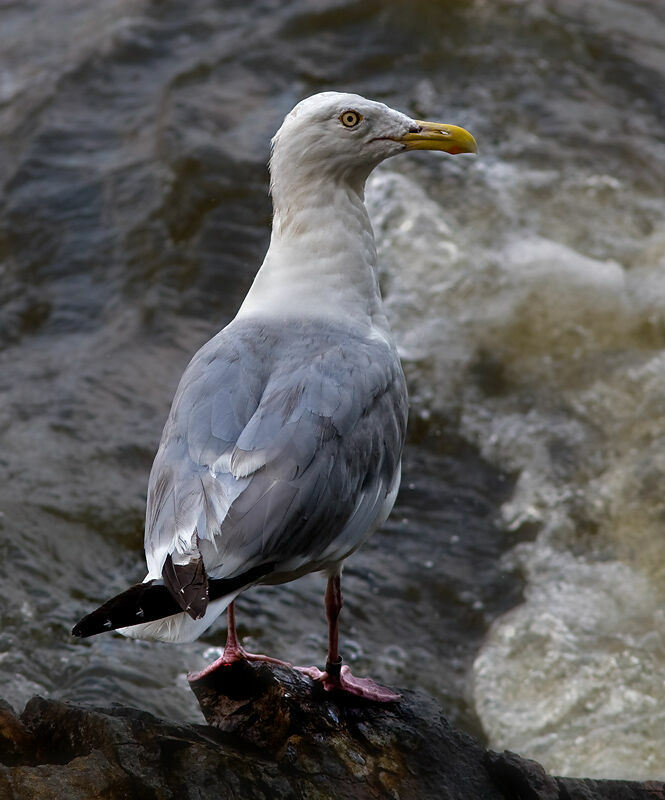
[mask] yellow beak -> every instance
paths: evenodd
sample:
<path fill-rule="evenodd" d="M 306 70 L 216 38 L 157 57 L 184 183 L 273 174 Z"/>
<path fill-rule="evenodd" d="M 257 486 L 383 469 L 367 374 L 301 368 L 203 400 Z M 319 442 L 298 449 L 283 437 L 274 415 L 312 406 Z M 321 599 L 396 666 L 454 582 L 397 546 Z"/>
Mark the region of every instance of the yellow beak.
<path fill-rule="evenodd" d="M 406 133 L 398 140 L 405 145 L 405 150 L 441 150 L 450 154 L 471 153 L 477 153 L 478 149 L 474 137 L 466 130 L 458 126 L 425 121 L 415 120 L 420 127 L 420 131 Z"/>

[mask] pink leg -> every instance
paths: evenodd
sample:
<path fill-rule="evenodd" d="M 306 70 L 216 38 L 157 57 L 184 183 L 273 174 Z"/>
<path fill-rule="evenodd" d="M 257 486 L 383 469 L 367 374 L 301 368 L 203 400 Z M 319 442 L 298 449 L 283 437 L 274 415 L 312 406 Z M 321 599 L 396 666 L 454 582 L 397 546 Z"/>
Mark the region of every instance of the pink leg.
<path fill-rule="evenodd" d="M 232 601 L 227 608 L 227 638 L 223 654 L 216 660 L 199 672 L 191 673 L 187 676 L 189 682 L 193 682 L 210 674 L 220 667 L 227 666 L 242 660 L 253 661 L 264 661 L 275 664 L 290 667 L 290 663 L 261 654 L 247 653 L 239 642 L 236 629 L 235 620 L 234 604 Z"/>
<path fill-rule="evenodd" d="M 326 691 L 340 690 L 367 699 L 380 702 L 392 702 L 400 699 L 400 695 L 393 692 L 388 689 L 377 684 L 369 678 L 357 678 L 352 675 L 350 668 L 346 665 L 342 666 L 342 660 L 338 648 L 338 620 L 343 604 L 340 573 L 329 578 L 325 598 L 326 614 L 329 626 L 329 650 L 325 671 L 321 671 L 316 667 L 295 667 L 300 671 L 307 675 L 311 678 L 322 683 Z"/>

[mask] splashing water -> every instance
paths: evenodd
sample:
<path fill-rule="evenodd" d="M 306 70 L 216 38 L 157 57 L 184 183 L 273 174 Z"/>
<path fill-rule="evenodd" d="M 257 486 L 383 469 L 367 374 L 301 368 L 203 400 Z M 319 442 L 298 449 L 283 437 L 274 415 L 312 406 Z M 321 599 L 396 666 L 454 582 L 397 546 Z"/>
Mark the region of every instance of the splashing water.
<path fill-rule="evenodd" d="M 417 388 L 414 400 L 421 414 L 437 413 L 458 419 L 461 429 L 489 461 L 518 476 L 513 496 L 501 507 L 502 522 L 521 540 L 504 564 L 519 569 L 527 580 L 524 603 L 495 622 L 474 665 L 472 697 L 491 744 L 529 754 L 557 773 L 611 777 L 662 777 L 663 711 L 665 700 L 665 540 L 662 536 L 665 414 L 665 353 L 663 349 L 665 270 L 661 240 L 656 234 L 628 266 L 612 258 L 592 258 L 561 242 L 528 232 L 503 234 L 497 230 L 494 248 L 479 247 L 467 230 L 476 221 L 472 208 L 463 233 L 444 198 L 439 203 L 404 175 L 386 170 L 373 178 L 368 195 L 385 270 L 384 285 L 410 378 Z M 515 173 L 497 163 L 486 169 L 477 164 L 475 178 L 501 195 L 503 206 L 513 210 L 525 184 L 537 187 L 552 176 Z M 589 185 L 615 188 L 612 180 L 588 179 Z"/>

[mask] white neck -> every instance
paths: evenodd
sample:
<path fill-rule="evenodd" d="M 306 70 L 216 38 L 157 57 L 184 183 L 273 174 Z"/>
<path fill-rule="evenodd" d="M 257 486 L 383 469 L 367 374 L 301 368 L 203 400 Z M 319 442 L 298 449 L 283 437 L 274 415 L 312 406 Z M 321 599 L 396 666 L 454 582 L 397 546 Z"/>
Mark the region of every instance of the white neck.
<path fill-rule="evenodd" d="M 325 318 L 370 328 L 386 335 L 389 330 L 382 303 L 376 276 L 376 248 L 372 229 L 364 204 L 364 176 L 355 180 L 330 174 L 285 176 L 279 174 L 273 162 L 273 226 L 270 245 L 264 261 L 238 313 L 238 317 L 273 318 Z"/>

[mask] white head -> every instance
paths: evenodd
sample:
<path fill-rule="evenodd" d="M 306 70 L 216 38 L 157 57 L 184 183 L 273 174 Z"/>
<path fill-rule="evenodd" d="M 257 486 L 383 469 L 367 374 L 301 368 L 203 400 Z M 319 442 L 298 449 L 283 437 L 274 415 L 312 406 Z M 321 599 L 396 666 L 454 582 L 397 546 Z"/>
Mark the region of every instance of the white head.
<path fill-rule="evenodd" d="M 326 92 L 304 99 L 288 114 L 272 142 L 271 183 L 274 210 L 271 244 L 263 264 L 238 316 L 273 316 L 302 318 L 308 314 L 355 321 L 387 335 L 388 324 L 382 307 L 376 274 L 376 247 L 370 221 L 363 203 L 364 183 L 371 170 L 386 158 L 411 149 L 443 150 L 451 153 L 476 152 L 475 140 L 466 130 L 455 126 L 417 121 L 384 105 L 353 94 Z"/>
<path fill-rule="evenodd" d="M 345 181 L 355 188 L 360 188 L 373 168 L 385 159 L 408 150 L 421 149 L 443 150 L 449 153 L 477 152 L 475 140 L 467 131 L 456 126 L 415 120 L 381 103 L 369 100 L 355 94 L 331 92 L 324 92 L 304 99 L 288 114 L 272 141 L 271 171 L 273 188 L 288 175 L 297 176 L 299 182 L 315 179 L 328 178 Z"/>

